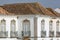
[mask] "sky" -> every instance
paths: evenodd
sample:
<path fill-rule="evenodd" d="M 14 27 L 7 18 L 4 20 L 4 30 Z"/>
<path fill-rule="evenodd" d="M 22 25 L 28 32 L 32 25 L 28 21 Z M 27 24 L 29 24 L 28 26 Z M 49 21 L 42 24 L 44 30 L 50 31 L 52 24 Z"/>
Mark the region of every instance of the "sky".
<path fill-rule="evenodd" d="M 38 2 L 44 6 L 44 7 L 55 8 L 60 8 L 60 0 L 0 0 L 0 5 L 6 4 L 17 3 L 21 3 L 32 2 Z"/>

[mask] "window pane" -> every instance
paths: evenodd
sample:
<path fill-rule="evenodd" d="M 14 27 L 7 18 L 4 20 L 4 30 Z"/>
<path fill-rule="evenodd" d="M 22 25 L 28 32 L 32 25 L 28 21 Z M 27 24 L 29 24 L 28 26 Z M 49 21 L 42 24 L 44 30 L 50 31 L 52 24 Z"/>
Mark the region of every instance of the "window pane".
<path fill-rule="evenodd" d="M 26 31 L 30 31 L 30 22 L 27 20 L 26 19 L 23 23 L 23 30 Z"/>
<path fill-rule="evenodd" d="M 23 23 L 23 30 L 24 36 L 29 36 L 30 34 L 30 24 L 29 20 L 24 20 Z"/>
<path fill-rule="evenodd" d="M 15 20 L 12 20 L 11 23 L 11 31 L 14 31 L 12 32 L 16 31 L 16 24 Z"/>
<path fill-rule="evenodd" d="M 6 21 L 5 20 L 1 20 L 1 28 L 0 26 L 1 30 L 2 31 L 6 31 Z"/>
<path fill-rule="evenodd" d="M 10 35 L 13 39 L 13 37 L 17 37 L 18 35 L 16 29 L 16 21 L 15 20 L 11 20 L 11 26 L 10 29 L 11 27 L 10 33 Z"/>
<path fill-rule="evenodd" d="M 43 19 L 41 22 L 41 31 L 45 31 L 45 21 Z"/>
<path fill-rule="evenodd" d="M 56 24 L 56 31 L 59 31 L 59 21 L 57 21 Z"/>
<path fill-rule="evenodd" d="M 59 21 L 57 21 L 56 24 L 56 37 L 60 37 L 59 26 Z"/>
<path fill-rule="evenodd" d="M 53 31 L 53 21 L 50 21 L 49 24 L 49 30 L 52 31 Z"/>
<path fill-rule="evenodd" d="M 1 20 L 0 32 L 0 37 L 7 37 L 8 33 L 6 30 L 6 22 L 3 18 L 3 20 Z"/>
<path fill-rule="evenodd" d="M 53 20 L 49 21 L 49 37 L 54 37 L 53 25 L 53 21 L 51 21 Z"/>

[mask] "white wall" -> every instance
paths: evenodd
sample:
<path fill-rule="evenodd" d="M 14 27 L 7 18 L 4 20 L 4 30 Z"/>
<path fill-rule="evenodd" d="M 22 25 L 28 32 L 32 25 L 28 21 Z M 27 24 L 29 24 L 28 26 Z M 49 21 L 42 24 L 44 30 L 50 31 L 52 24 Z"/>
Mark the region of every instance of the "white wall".
<path fill-rule="evenodd" d="M 17 22 L 17 16 L 12 16 L 0 15 L 0 24 L 2 19 L 3 21 L 3 18 L 6 22 L 6 31 L 8 31 L 8 37 L 10 37 L 9 33 L 10 35 L 10 23 L 12 19 L 13 21 L 13 18 L 16 22 L 16 29 L 17 27 L 16 32 L 18 28 L 17 25 L 18 27 Z"/>
<path fill-rule="evenodd" d="M 31 33 L 31 37 L 34 37 L 34 16 L 30 15 L 22 15 L 18 17 L 18 22 L 19 26 L 18 24 L 19 30 L 18 28 L 19 32 L 20 38 L 22 37 L 21 32 L 23 29 L 22 30 L 23 26 L 22 22 L 27 19 L 28 20 L 30 21 L 30 27 Z M 31 38 L 29 39 L 33 40 L 35 39 Z"/>
<path fill-rule="evenodd" d="M 46 16 L 38 16 L 37 23 L 37 36 L 38 36 L 37 40 L 40 40 L 41 38 L 41 31 L 40 33 L 41 29 L 41 20 L 43 20 L 44 18 L 45 22 L 45 29 L 47 32 L 46 33 L 46 37 L 47 39 L 45 40 L 49 39 L 49 21 L 52 20 L 53 21 L 53 25 L 54 35 L 55 36 L 56 36 L 56 21 L 59 20 L 60 22 L 60 18 L 52 19 L 52 17 Z M 56 37 L 53 37 L 53 39 L 54 38 Z"/>
<path fill-rule="evenodd" d="M 9 15 L 9 16 L 4 15 L 0 15 L 0 23 L 2 19 L 3 21 L 3 19 L 6 20 L 6 31 L 8 31 L 8 37 L 10 37 L 10 26 L 11 20 L 14 20 L 12 19 L 16 20 L 16 31 L 20 31 L 18 33 L 20 38 L 22 38 L 21 30 L 22 32 L 23 28 L 22 30 L 23 27 L 22 24 L 23 26 L 22 22 L 26 19 L 30 21 L 30 27 L 31 33 L 31 37 L 34 37 L 34 16 L 32 15 L 24 15 L 26 16 L 22 15 L 18 16 L 18 19 L 17 16 L 13 16 Z M 31 38 L 29 39 L 34 40 L 34 38 Z M 5 40 L 3 39 L 2 39 L 0 40 Z M 11 39 L 10 39 L 8 40 L 13 40 Z M 6 40 L 7 40 L 7 39 L 6 38 Z"/>
<path fill-rule="evenodd" d="M 9 33 L 8 33 L 8 37 L 10 37 L 10 34 L 9 36 L 10 32 L 10 24 L 11 20 L 14 20 L 12 19 L 16 20 L 16 31 L 20 31 L 18 32 L 20 36 L 21 38 L 22 36 L 21 35 L 22 27 L 23 23 L 22 25 L 23 20 L 28 19 L 26 20 L 30 20 L 30 27 L 31 33 L 31 37 L 34 37 L 34 16 L 32 15 L 22 15 L 18 16 L 18 19 L 17 16 L 10 16 L 0 15 L 0 23 L 2 19 L 5 19 L 6 21 L 6 31 L 8 31 Z M 60 22 L 60 18 L 52 19 L 52 17 L 44 16 L 37 16 L 37 36 L 40 38 L 37 38 L 37 40 L 44 39 L 39 37 L 41 37 L 41 31 L 40 33 L 41 29 L 41 20 L 44 19 L 45 21 L 45 29 L 47 32 L 45 40 L 46 40 L 50 39 L 46 37 L 49 37 L 49 21 L 52 20 L 53 21 L 53 25 L 54 31 L 55 32 L 54 35 L 56 36 L 56 21 L 59 20 Z M 34 38 L 31 38 L 29 39 L 34 40 Z M 55 40 L 55 38 L 54 36 L 54 40 Z M 57 39 L 58 38 L 56 38 L 56 39 Z M 2 40 L 2 39 L 1 38 L 1 40 Z"/>

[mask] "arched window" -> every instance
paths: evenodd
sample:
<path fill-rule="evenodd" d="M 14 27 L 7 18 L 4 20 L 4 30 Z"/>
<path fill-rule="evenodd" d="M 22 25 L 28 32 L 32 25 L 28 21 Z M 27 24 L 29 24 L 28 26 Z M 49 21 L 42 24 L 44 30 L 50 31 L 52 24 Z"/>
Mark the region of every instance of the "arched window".
<path fill-rule="evenodd" d="M 56 24 L 56 31 L 59 31 L 59 21 L 57 21 Z"/>
<path fill-rule="evenodd" d="M 16 30 L 16 21 L 15 20 L 11 20 L 11 27 L 10 27 L 12 32 L 15 32 Z"/>
<path fill-rule="evenodd" d="M 11 38 L 16 37 L 17 37 L 18 33 L 17 35 L 16 26 L 16 21 L 15 20 L 11 20 L 11 24 L 10 31 L 10 37 L 13 37 Z"/>
<path fill-rule="evenodd" d="M 49 31 L 53 31 L 53 21 L 51 21 L 53 20 L 49 21 Z"/>
<path fill-rule="evenodd" d="M 51 21 L 53 20 L 49 21 L 49 37 L 54 37 L 53 25 L 53 21 Z"/>
<path fill-rule="evenodd" d="M 46 33 L 45 26 L 45 20 L 42 20 L 41 23 L 41 37 L 46 37 Z"/>
<path fill-rule="evenodd" d="M 59 26 L 59 21 L 57 21 L 56 24 L 56 37 L 60 37 Z"/>
<path fill-rule="evenodd" d="M 5 32 L 6 30 L 6 22 L 3 18 L 3 20 L 1 20 L 1 31 Z"/>
<path fill-rule="evenodd" d="M 26 20 L 23 21 L 23 29 L 24 35 L 28 35 L 27 36 L 31 34 L 29 34 L 30 30 L 30 21 L 26 19 Z"/>
<path fill-rule="evenodd" d="M 43 19 L 41 22 L 41 31 L 44 31 L 45 29 L 45 21 Z"/>

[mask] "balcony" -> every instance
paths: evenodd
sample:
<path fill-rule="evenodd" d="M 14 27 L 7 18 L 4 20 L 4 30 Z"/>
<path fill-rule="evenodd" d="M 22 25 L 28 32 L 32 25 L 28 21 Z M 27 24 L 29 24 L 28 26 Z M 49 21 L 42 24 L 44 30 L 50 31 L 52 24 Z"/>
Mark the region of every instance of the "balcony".
<path fill-rule="evenodd" d="M 6 32 L 0 31 L 0 38 L 4 38 L 8 37 L 8 32 Z"/>
<path fill-rule="evenodd" d="M 22 31 L 22 36 L 25 37 L 30 37 L 30 33 L 32 32 L 29 31 Z"/>
<path fill-rule="evenodd" d="M 56 37 L 60 37 L 60 32 L 56 32 Z"/>
<path fill-rule="evenodd" d="M 54 37 L 54 31 L 49 31 L 49 37 Z"/>
<path fill-rule="evenodd" d="M 18 32 L 16 30 L 15 32 L 11 31 L 10 33 L 10 37 L 13 38 L 17 38 L 18 36 Z"/>
<path fill-rule="evenodd" d="M 44 37 L 42 38 L 46 37 L 46 31 L 41 31 L 41 37 Z"/>

